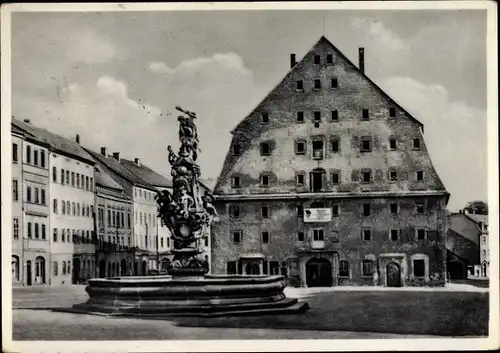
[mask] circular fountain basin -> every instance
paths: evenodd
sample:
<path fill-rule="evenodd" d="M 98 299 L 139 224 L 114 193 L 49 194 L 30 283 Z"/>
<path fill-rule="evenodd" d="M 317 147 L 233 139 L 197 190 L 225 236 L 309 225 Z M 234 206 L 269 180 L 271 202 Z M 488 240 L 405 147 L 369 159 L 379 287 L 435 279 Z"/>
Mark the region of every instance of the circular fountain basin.
<path fill-rule="evenodd" d="M 130 277 L 116 277 L 104 279 L 94 279 L 90 280 L 86 290 L 90 298 L 87 302 L 73 306 L 71 312 L 120 316 L 159 317 L 166 316 L 205 316 L 283 314 L 293 314 L 306 312 L 309 305 L 305 302 L 300 302 L 295 299 L 286 297 L 283 291 L 286 286 L 285 278 L 281 276 L 207 276 L 197 278 L 189 277 L 174 277 L 162 275 L 158 276 Z"/>

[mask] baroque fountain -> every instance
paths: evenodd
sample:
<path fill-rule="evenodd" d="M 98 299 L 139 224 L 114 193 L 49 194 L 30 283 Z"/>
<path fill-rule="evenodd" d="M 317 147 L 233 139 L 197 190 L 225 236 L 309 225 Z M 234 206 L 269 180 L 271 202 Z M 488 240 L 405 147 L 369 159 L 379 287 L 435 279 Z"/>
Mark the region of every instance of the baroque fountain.
<path fill-rule="evenodd" d="M 166 276 L 161 275 L 116 277 L 101 279 L 91 279 L 86 289 L 89 296 L 88 302 L 74 305 L 70 312 L 119 316 L 156 317 L 178 315 L 208 316 L 239 315 L 288 314 L 302 313 L 308 310 L 308 304 L 285 296 L 283 291 L 286 286 L 285 278 L 281 276 L 244 276 L 240 275 L 224 276 L 207 275 L 208 265 L 201 257 L 202 251 L 199 246 L 199 240 L 217 217 L 217 213 L 212 203 L 213 199 L 210 194 L 201 196 L 199 188 L 200 167 L 196 162 L 199 150 L 195 113 L 176 107 L 183 115 L 178 116 L 180 147 L 177 156 L 170 145 L 168 159 L 172 170 L 173 192 L 163 191 L 158 194 L 159 216 L 169 229 L 173 240 L 173 260 Z"/>

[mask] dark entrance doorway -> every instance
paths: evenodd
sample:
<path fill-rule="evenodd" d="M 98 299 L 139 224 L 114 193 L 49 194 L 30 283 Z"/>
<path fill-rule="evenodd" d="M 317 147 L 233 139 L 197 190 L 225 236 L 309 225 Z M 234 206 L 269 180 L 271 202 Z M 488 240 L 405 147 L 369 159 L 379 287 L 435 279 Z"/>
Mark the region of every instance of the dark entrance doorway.
<path fill-rule="evenodd" d="M 99 277 L 101 278 L 105 278 L 106 276 L 106 264 L 104 260 L 100 260 L 99 263 Z"/>
<path fill-rule="evenodd" d="M 72 283 L 74 284 L 78 284 L 80 281 L 80 272 L 81 262 L 79 258 L 73 258 L 73 269 L 72 278 L 73 276 Z"/>
<path fill-rule="evenodd" d="M 259 275 L 260 273 L 260 268 L 259 264 L 255 263 L 248 263 L 245 267 L 245 274 L 250 275 Z"/>
<path fill-rule="evenodd" d="M 460 262 L 456 261 L 452 261 L 447 263 L 447 269 L 451 280 L 452 279 L 466 279 L 467 277 L 465 268 Z"/>
<path fill-rule="evenodd" d="M 306 265 L 306 282 L 308 287 L 331 287 L 333 282 L 332 273 L 332 266 L 330 262 L 326 259 L 322 258 L 316 259 L 316 258 L 308 261 Z"/>
<path fill-rule="evenodd" d="M 142 263 L 142 275 L 147 275 L 147 262 L 144 260 Z"/>
<path fill-rule="evenodd" d="M 321 168 L 317 168 L 310 173 L 310 182 L 311 192 L 319 192 L 323 190 L 324 186 L 324 176 L 327 172 L 325 170 Z"/>
<path fill-rule="evenodd" d="M 401 285 L 401 270 L 399 265 L 393 262 L 390 262 L 386 267 L 387 286 L 390 287 L 400 287 Z"/>
<path fill-rule="evenodd" d="M 27 274 L 26 272 L 27 278 L 27 285 L 31 286 L 32 284 L 32 263 L 29 259 L 27 262 Z"/>
<path fill-rule="evenodd" d="M 126 260 L 124 259 L 122 259 L 120 267 L 121 272 L 121 276 L 126 276 L 127 274 L 127 267 Z"/>

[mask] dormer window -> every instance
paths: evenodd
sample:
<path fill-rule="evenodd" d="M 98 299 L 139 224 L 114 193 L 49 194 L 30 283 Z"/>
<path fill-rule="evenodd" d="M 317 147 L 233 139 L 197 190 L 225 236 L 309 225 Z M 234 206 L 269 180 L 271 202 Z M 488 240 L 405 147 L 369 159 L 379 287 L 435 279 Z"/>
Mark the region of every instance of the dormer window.
<path fill-rule="evenodd" d="M 268 186 L 269 186 L 269 175 L 265 174 L 262 174 L 260 177 L 260 185 L 265 187 Z"/>
<path fill-rule="evenodd" d="M 269 123 L 269 116 L 267 112 L 263 112 L 261 115 L 261 119 L 262 123 Z"/>
<path fill-rule="evenodd" d="M 417 171 L 416 174 L 416 180 L 419 181 L 423 181 L 424 179 L 424 172 L 422 171 Z"/>
<path fill-rule="evenodd" d="M 397 171 L 393 169 L 389 171 L 389 181 L 394 182 L 398 181 L 397 180 Z"/>
<path fill-rule="evenodd" d="M 392 118 L 396 117 L 396 109 L 394 108 L 389 108 L 389 116 Z"/>
<path fill-rule="evenodd" d="M 414 140 L 413 138 L 413 149 L 416 150 L 420 150 L 420 140 L 419 138 L 415 138 Z"/>
<path fill-rule="evenodd" d="M 232 179 L 232 186 L 233 188 L 237 188 L 241 187 L 240 178 L 239 176 L 233 176 Z"/>
<path fill-rule="evenodd" d="M 232 154 L 235 156 L 239 156 L 241 152 L 240 150 L 240 146 L 239 144 L 235 144 L 233 145 L 232 146 Z"/>
<path fill-rule="evenodd" d="M 370 183 L 372 179 L 371 172 L 371 170 L 363 170 L 362 173 L 362 182 L 365 183 Z"/>
<path fill-rule="evenodd" d="M 332 78 L 331 81 L 331 88 L 338 88 L 338 79 L 336 78 Z"/>
<path fill-rule="evenodd" d="M 314 82 L 314 88 L 315 90 L 319 90 L 321 87 L 321 80 L 319 79 L 315 79 Z"/>
<path fill-rule="evenodd" d="M 270 143 L 268 142 L 262 142 L 260 145 L 260 150 L 261 156 L 269 156 L 271 153 Z"/>
<path fill-rule="evenodd" d="M 321 58 L 320 55 L 314 55 L 314 64 L 319 65 L 321 61 L 320 58 Z"/>
<path fill-rule="evenodd" d="M 333 55 L 331 54 L 327 54 L 326 56 L 326 60 L 327 64 L 333 64 Z"/>
<path fill-rule="evenodd" d="M 304 112 L 300 111 L 298 112 L 297 113 L 297 122 L 302 123 L 304 122 Z"/>
<path fill-rule="evenodd" d="M 297 80 L 296 83 L 296 89 L 300 91 L 304 90 L 303 83 L 303 81 L 301 80 Z"/>

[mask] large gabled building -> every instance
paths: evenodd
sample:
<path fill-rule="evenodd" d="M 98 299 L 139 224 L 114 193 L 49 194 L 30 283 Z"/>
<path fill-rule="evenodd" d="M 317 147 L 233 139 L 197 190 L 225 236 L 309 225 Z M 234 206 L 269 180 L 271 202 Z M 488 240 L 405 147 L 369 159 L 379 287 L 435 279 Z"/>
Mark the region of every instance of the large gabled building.
<path fill-rule="evenodd" d="M 212 225 L 212 272 L 232 274 L 281 274 L 287 276 L 292 284 L 303 286 L 325 286 L 349 284 L 396 286 L 412 285 L 416 283 L 442 285 L 446 277 L 445 237 L 447 225 L 445 209 L 449 196 L 433 166 L 423 136 L 423 124 L 414 118 L 364 74 L 364 51 L 360 48 L 360 63 L 358 68 L 325 38 L 321 38 L 298 63 L 291 54 L 291 68 L 282 80 L 247 117 L 232 130 L 232 141 L 214 190 L 220 221 Z"/>

